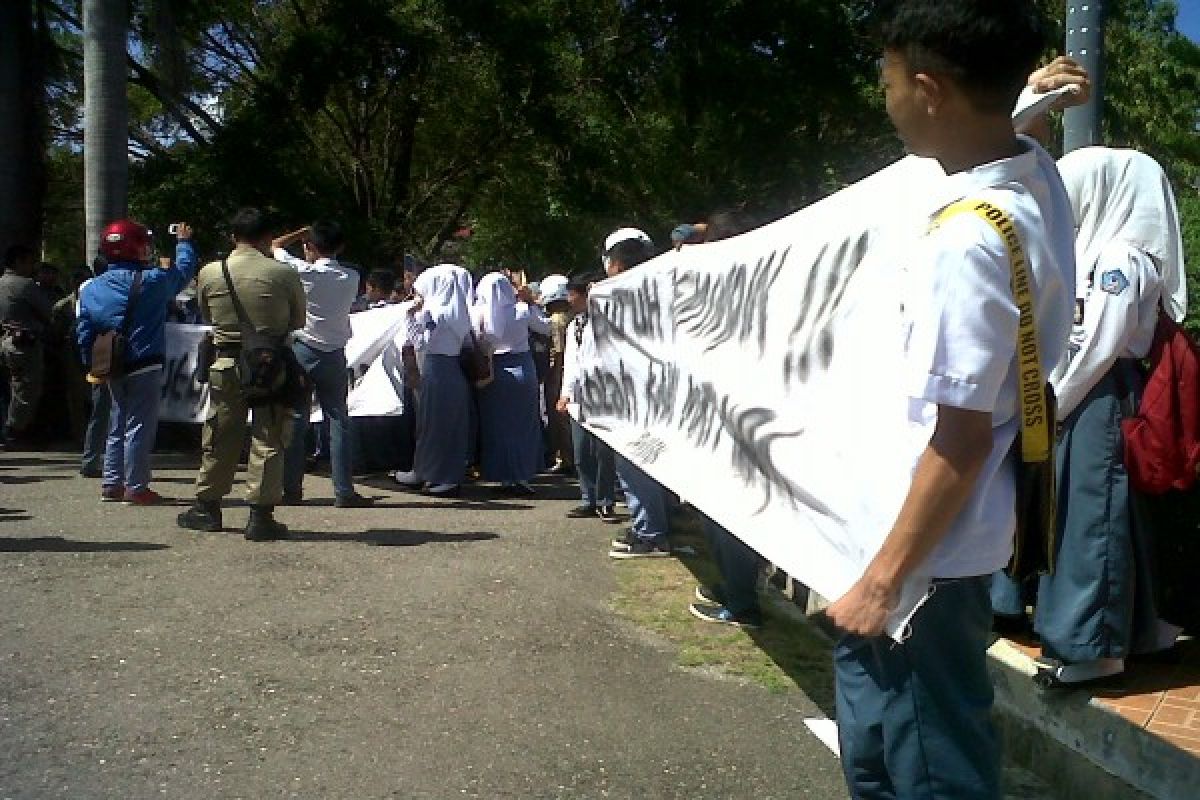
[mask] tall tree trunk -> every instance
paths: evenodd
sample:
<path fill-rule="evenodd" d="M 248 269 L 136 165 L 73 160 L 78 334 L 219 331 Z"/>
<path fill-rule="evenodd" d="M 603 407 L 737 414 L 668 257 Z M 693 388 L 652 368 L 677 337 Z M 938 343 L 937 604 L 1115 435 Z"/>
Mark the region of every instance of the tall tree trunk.
<path fill-rule="evenodd" d="M 39 249 L 41 244 L 43 207 L 45 191 L 44 110 L 44 83 L 41 33 L 34 28 L 33 0 L 8 0 L 0 3 L 0 106 L 6 110 L 0 114 L 0 189 L 0 250 L 17 243 Z"/>
<path fill-rule="evenodd" d="M 126 46 L 128 21 L 126 0 L 83 0 L 85 120 L 84 140 L 86 247 L 85 260 L 90 261 L 98 252 L 101 232 L 108 223 L 127 215 L 128 159 L 128 124 Z"/>

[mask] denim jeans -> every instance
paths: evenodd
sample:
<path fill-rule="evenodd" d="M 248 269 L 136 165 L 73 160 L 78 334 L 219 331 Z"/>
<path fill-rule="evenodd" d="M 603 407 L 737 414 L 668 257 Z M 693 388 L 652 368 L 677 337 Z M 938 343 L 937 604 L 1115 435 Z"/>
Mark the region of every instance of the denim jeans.
<path fill-rule="evenodd" d="M 353 478 L 353 438 L 351 434 L 347 407 L 348 379 L 344 348 L 324 353 L 298 341 L 293 344 L 293 351 L 312 383 L 323 414 L 330 424 L 330 447 L 331 475 L 336 498 L 344 498 L 354 494 Z M 284 490 L 287 495 L 302 493 L 306 457 L 305 444 L 309 421 L 311 402 L 307 399 L 293 410 L 294 423 L 285 458 Z"/>
<path fill-rule="evenodd" d="M 663 487 L 640 468 L 621 456 L 616 456 L 616 471 L 624 489 L 635 535 L 642 539 L 665 539 L 669 532 L 665 494 Z"/>
<path fill-rule="evenodd" d="M 741 540 L 724 528 L 706 517 L 703 517 L 703 526 L 713 560 L 718 568 L 722 582 L 719 588 L 719 594 L 723 606 L 736 616 L 759 611 L 757 588 L 761 557 Z"/>
<path fill-rule="evenodd" d="M 111 419 L 111 395 L 107 386 L 102 384 L 91 386 L 91 410 L 85 433 L 81 463 L 81 472 L 90 472 L 102 470 L 107 437 Z"/>
<path fill-rule="evenodd" d="M 943 798 L 993 800 L 1000 799 L 1000 748 L 990 717 L 994 693 L 988 673 L 986 651 L 990 641 L 991 612 L 987 576 L 935 583 L 933 591 L 911 622 L 911 635 L 901 644 L 884 635 L 868 638 L 844 635 L 835 647 L 836 703 L 842 765 L 852 797 L 867 800 L 939 800 Z"/>
<path fill-rule="evenodd" d="M 615 466 L 614 453 L 608 445 L 571 418 L 570 425 L 575 465 L 578 476 L 582 503 L 587 506 L 611 507 L 615 501 Z"/>
<path fill-rule="evenodd" d="M 151 478 L 151 458 L 155 442 L 161 397 L 162 377 L 161 367 L 128 376 L 108 380 L 107 387 L 111 400 L 110 422 L 104 456 L 103 485 L 107 487 L 123 485 L 127 491 L 132 492 L 147 488 Z"/>

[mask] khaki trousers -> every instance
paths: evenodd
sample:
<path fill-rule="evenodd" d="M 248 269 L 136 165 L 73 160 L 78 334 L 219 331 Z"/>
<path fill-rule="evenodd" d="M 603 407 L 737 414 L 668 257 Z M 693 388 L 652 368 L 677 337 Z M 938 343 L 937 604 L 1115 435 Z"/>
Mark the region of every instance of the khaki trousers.
<path fill-rule="evenodd" d="M 218 502 L 231 491 L 245 436 L 248 408 L 243 397 L 233 357 L 217 358 L 211 368 L 209 381 L 210 393 L 209 412 L 203 428 L 201 467 L 196 486 L 197 501 Z M 275 506 L 282 500 L 285 450 L 292 426 L 290 409 L 279 404 L 254 408 L 251 417 L 251 442 L 246 479 L 246 499 L 251 506 Z"/>

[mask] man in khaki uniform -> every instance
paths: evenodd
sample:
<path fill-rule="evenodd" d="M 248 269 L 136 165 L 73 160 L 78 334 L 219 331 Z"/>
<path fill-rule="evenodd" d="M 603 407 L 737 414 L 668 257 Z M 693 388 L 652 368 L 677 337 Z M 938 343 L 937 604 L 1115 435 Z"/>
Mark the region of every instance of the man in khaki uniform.
<path fill-rule="evenodd" d="M 219 260 L 206 265 L 197 276 L 197 296 L 203 318 L 214 326 L 216 356 L 209 373 L 210 398 L 209 413 L 203 428 L 202 463 L 196 486 L 195 505 L 178 517 L 179 527 L 205 531 L 221 530 L 221 500 L 231 490 L 244 438 L 248 408 L 236 369 L 240 348 L 240 322 Z M 259 333 L 277 336 L 281 344 L 289 332 L 302 328 L 306 320 L 306 297 L 297 272 L 270 257 L 271 232 L 262 213 L 256 209 L 240 209 L 231 222 L 235 248 L 226 261 L 237 295 L 250 322 Z M 251 512 L 244 536 L 252 541 L 286 538 L 287 528 L 273 519 L 273 510 L 282 498 L 285 445 L 291 429 L 290 409 L 286 403 L 259 406 L 252 410 L 251 444 L 246 483 Z"/>

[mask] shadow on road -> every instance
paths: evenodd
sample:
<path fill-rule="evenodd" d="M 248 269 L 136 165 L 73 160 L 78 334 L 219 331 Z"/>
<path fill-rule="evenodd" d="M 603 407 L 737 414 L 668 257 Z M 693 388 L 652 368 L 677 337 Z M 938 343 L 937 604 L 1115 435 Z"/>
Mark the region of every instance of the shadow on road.
<path fill-rule="evenodd" d="M 328 542 L 335 543 L 352 542 L 377 546 L 400 547 L 416 546 L 434 543 L 457 543 L 494 540 L 500 537 L 497 533 L 487 532 L 449 533 L 429 531 L 399 530 L 392 529 L 373 529 L 367 531 L 343 534 L 300 531 L 292 531 L 289 536 L 290 541 Z"/>
<path fill-rule="evenodd" d="M 70 540 L 60 537 L 48 537 L 16 538 L 0 537 L 0 552 L 16 552 L 20 553 L 43 552 L 85 553 L 92 552 L 143 552 L 169 549 L 169 545 L 144 542 L 99 542 Z"/>
<path fill-rule="evenodd" d="M 484 511 L 525 511 L 532 510 L 534 506 L 510 503 L 502 503 L 485 500 L 474 501 L 468 499 L 453 501 L 422 501 L 390 503 L 386 502 L 377 502 L 373 508 L 418 509 L 454 509 Z"/>
<path fill-rule="evenodd" d="M 33 517 L 23 509 L 10 508 L 0 507 L 0 522 L 24 521 L 31 520 Z"/>
<path fill-rule="evenodd" d="M 0 484 L 13 485 L 23 485 L 37 483 L 42 481 L 67 480 L 72 480 L 74 476 L 54 475 L 14 475 L 0 474 Z"/>

